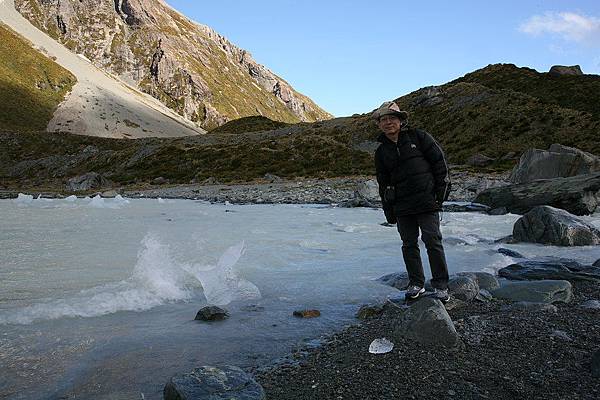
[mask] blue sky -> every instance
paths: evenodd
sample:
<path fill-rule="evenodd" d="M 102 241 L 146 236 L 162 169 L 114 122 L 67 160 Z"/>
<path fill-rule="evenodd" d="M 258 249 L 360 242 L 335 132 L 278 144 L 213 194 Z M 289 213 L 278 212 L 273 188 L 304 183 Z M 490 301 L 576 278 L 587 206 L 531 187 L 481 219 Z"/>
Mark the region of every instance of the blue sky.
<path fill-rule="evenodd" d="M 510 63 L 546 71 L 554 64 L 568 65 L 579 64 L 585 73 L 600 74 L 600 0 L 572 1 L 533 0 L 481 1 L 400 1 L 376 2 L 352 0 L 257 0 L 253 1 L 235 0 L 206 1 L 192 0 L 166 0 L 169 4 L 193 20 L 211 27 L 237 45 L 251 52 L 256 60 L 290 83 L 295 89 L 310 97 L 323 108 L 338 117 L 367 112 L 379 106 L 383 101 L 399 97 L 424 86 L 441 84 L 492 63 Z"/>

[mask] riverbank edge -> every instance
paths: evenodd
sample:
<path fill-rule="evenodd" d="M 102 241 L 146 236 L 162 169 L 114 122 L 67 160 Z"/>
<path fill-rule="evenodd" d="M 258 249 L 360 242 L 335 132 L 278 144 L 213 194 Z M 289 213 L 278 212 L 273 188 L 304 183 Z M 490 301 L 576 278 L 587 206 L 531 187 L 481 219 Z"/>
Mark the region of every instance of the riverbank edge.
<path fill-rule="evenodd" d="M 426 348 L 408 340 L 394 341 L 395 348 L 388 354 L 370 354 L 368 350 L 372 340 L 384 337 L 390 338 L 396 321 L 403 312 L 397 307 L 383 300 L 384 312 L 377 316 L 357 322 L 318 339 L 319 345 L 294 350 L 289 355 L 270 364 L 249 371 L 266 392 L 268 399 L 349 399 L 374 400 L 404 398 L 413 399 L 449 398 L 472 399 L 535 399 L 550 398 L 573 399 L 596 399 L 600 397 L 600 378 L 592 377 L 591 366 L 593 353 L 600 350 L 600 331 L 596 328 L 600 310 L 589 310 L 579 306 L 587 300 L 598 300 L 598 282 L 573 282 L 573 300 L 568 304 L 556 303 L 556 311 L 510 309 L 510 301 L 495 299 L 483 302 L 473 301 L 447 311 L 466 346 L 460 349 Z"/>
<path fill-rule="evenodd" d="M 354 198 L 360 184 L 374 180 L 374 176 L 351 176 L 332 178 L 308 178 L 285 180 L 274 177 L 270 180 L 231 184 L 146 185 L 131 187 L 104 188 L 77 192 L 69 191 L 63 188 L 28 187 L 0 190 L 0 199 L 14 199 L 21 193 L 48 198 L 62 198 L 72 195 L 80 197 L 91 196 L 114 197 L 118 195 L 129 198 L 153 198 L 201 200 L 215 203 L 250 204 L 337 204 Z M 480 173 L 460 171 L 452 174 L 452 189 L 449 200 L 454 201 L 472 201 L 479 192 L 490 187 L 507 184 L 508 173 Z"/>

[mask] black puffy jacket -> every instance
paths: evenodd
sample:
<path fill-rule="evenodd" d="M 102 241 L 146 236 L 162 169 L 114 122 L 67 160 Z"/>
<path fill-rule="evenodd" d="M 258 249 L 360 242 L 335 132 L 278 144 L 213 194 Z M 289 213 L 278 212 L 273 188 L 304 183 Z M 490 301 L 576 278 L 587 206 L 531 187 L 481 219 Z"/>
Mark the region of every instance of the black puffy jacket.
<path fill-rule="evenodd" d="M 391 223 L 396 222 L 396 216 L 411 215 L 440 210 L 442 201 L 447 199 L 450 188 L 449 172 L 446 160 L 442 149 L 432 136 L 423 130 L 409 128 L 400 132 L 398 142 L 394 143 L 382 133 L 377 140 L 381 143 L 375 154 L 375 163 L 380 195 L 387 220 Z"/>

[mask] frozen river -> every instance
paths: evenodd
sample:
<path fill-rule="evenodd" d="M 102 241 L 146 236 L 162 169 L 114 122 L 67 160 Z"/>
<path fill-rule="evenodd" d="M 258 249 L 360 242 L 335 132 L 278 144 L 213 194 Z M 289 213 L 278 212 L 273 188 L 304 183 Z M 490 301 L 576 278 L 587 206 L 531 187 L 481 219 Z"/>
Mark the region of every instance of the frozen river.
<path fill-rule="evenodd" d="M 60 200 L 22 198 L 0 202 L 0 398 L 27 399 L 83 398 L 88 399 L 140 399 L 161 399 L 164 384 L 172 374 L 207 364 L 232 364 L 244 367 L 265 364 L 316 337 L 355 321 L 354 314 L 361 304 L 381 300 L 397 291 L 372 281 L 383 274 L 404 270 L 399 239 L 395 228 L 380 226 L 384 216 L 380 210 L 338 208 L 307 205 L 215 205 L 187 200 L 66 199 Z M 450 271 L 494 271 L 511 263 L 513 259 L 497 253 L 493 240 L 510 234 L 517 215 L 491 216 L 474 213 L 445 213 L 442 226 Z M 555 255 L 591 263 L 600 257 L 600 247 L 565 248 L 531 245 L 508 245 L 528 257 Z M 232 316 L 226 321 L 207 324 L 192 320 L 205 303 L 226 305 Z M 291 317 L 294 309 L 318 308 L 322 317 L 306 320 Z M 600 214 L 585 219 L 600 227 Z"/>

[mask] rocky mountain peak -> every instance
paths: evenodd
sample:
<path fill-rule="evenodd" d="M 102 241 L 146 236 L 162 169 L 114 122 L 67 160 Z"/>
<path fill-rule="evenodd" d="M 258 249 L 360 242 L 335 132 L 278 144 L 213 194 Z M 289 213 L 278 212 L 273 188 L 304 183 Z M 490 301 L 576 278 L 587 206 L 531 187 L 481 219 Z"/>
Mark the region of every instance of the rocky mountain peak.
<path fill-rule="evenodd" d="M 284 122 L 315 121 L 332 117 L 308 98 L 294 90 L 287 82 L 253 59 L 249 52 L 234 45 L 225 37 L 207 26 L 195 23 L 160 0 L 16 0 L 15 5 L 18 11 L 38 27 L 77 53 L 82 54 L 97 66 L 150 94 L 184 117 L 210 130 L 230 120 L 253 115 L 260 115 Z"/>

